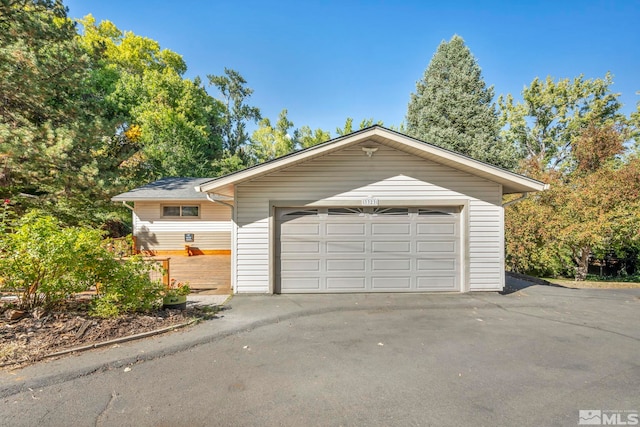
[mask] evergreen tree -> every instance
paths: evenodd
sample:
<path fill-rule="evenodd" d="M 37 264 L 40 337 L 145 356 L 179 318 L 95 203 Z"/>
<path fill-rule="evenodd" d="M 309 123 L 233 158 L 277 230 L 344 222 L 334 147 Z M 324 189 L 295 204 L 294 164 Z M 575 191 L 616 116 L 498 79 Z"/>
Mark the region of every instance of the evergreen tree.
<path fill-rule="evenodd" d="M 88 217 L 86 202 L 102 198 L 102 186 L 97 163 L 92 155 L 99 141 L 102 129 L 102 119 L 97 115 L 92 93 L 88 90 L 89 62 L 77 40 L 75 24 L 67 18 L 66 9 L 60 0 L 17 0 L 13 1 L 0 1 L 0 159 L 3 163 L 0 178 L 0 197 L 13 199 L 16 209 L 21 212 L 33 205 L 46 209 L 68 222 L 78 222 Z"/>
<path fill-rule="evenodd" d="M 499 139 L 499 122 L 493 98 L 493 87 L 487 87 L 482 78 L 480 67 L 461 37 L 456 35 L 448 42 L 443 41 L 439 46 L 421 80 L 416 83 L 416 93 L 412 93 L 408 107 L 406 131 L 409 135 L 435 145 L 464 154 L 479 160 L 510 169 L 516 165 L 517 159 L 513 147 Z"/>

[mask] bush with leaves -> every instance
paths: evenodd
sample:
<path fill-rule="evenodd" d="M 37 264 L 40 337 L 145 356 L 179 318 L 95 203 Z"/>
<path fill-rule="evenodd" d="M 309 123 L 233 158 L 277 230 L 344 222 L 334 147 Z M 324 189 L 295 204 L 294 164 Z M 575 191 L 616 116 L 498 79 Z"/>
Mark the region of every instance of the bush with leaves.
<path fill-rule="evenodd" d="M 0 233 L 0 268 L 3 278 L 0 289 L 17 293 L 20 297 L 20 309 L 31 310 L 39 306 L 49 310 L 55 308 L 73 294 L 89 290 L 93 285 L 99 285 L 100 292 L 94 304 L 94 314 L 103 316 L 150 309 L 159 301 L 163 287 L 158 281 L 151 281 L 149 274 L 154 264 L 137 257 L 124 260 L 117 257 L 103 246 L 103 231 L 82 227 L 71 227 L 63 228 L 57 218 L 32 210 L 15 223 L 13 233 Z"/>
<path fill-rule="evenodd" d="M 90 313 L 98 317 L 112 317 L 127 312 L 148 311 L 159 306 L 165 287 L 159 280 L 150 280 L 150 273 L 158 268 L 157 264 L 137 255 L 126 259 L 117 260 L 110 270 L 101 279 L 97 298 L 93 301 Z"/>

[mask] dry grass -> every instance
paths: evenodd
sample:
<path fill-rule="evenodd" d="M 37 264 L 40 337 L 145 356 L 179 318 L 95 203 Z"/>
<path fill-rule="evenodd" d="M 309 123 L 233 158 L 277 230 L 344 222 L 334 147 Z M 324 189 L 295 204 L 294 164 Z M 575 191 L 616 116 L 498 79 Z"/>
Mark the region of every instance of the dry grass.
<path fill-rule="evenodd" d="M 565 287 L 574 288 L 582 288 L 605 289 L 640 289 L 640 283 L 636 282 L 624 282 L 602 281 L 578 281 L 567 279 L 545 278 L 548 282 Z"/>

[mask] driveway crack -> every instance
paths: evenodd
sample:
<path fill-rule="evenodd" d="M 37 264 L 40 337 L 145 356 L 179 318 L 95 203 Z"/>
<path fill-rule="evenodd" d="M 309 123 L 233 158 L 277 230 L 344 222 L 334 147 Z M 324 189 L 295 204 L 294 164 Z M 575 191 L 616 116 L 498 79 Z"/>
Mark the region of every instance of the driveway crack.
<path fill-rule="evenodd" d="M 111 396 L 105 407 L 96 418 L 95 424 L 95 427 L 99 427 L 102 423 L 102 417 L 110 410 L 118 395 L 115 391 L 112 391 Z"/>
<path fill-rule="evenodd" d="M 517 314 L 524 316 L 535 318 L 552 322 L 570 325 L 582 327 L 589 329 L 605 332 L 617 335 L 623 337 L 631 339 L 637 342 L 640 342 L 640 338 L 615 331 L 608 329 L 602 328 L 597 326 L 563 320 L 550 318 L 533 314 L 527 313 L 512 309 L 506 307 L 498 303 L 493 302 L 480 297 L 477 298 L 481 300 L 488 304 L 491 304 L 504 311 Z"/>

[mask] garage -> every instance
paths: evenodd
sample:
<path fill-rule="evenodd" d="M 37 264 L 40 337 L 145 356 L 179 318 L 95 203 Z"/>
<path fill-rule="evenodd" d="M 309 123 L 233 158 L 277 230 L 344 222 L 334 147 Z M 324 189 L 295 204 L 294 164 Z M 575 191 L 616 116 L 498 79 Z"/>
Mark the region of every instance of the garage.
<path fill-rule="evenodd" d="M 460 291 L 461 265 L 460 222 L 459 208 L 441 207 L 417 208 L 399 207 L 340 207 L 336 208 L 281 208 L 277 209 L 276 293 L 395 292 Z"/>
<path fill-rule="evenodd" d="M 543 183 L 432 145 L 376 125 L 201 184 L 195 190 L 207 194 L 207 200 L 231 207 L 232 286 L 235 293 L 284 293 L 450 292 L 497 291 L 504 289 L 504 195 L 515 194 L 517 198 L 547 188 Z"/>

